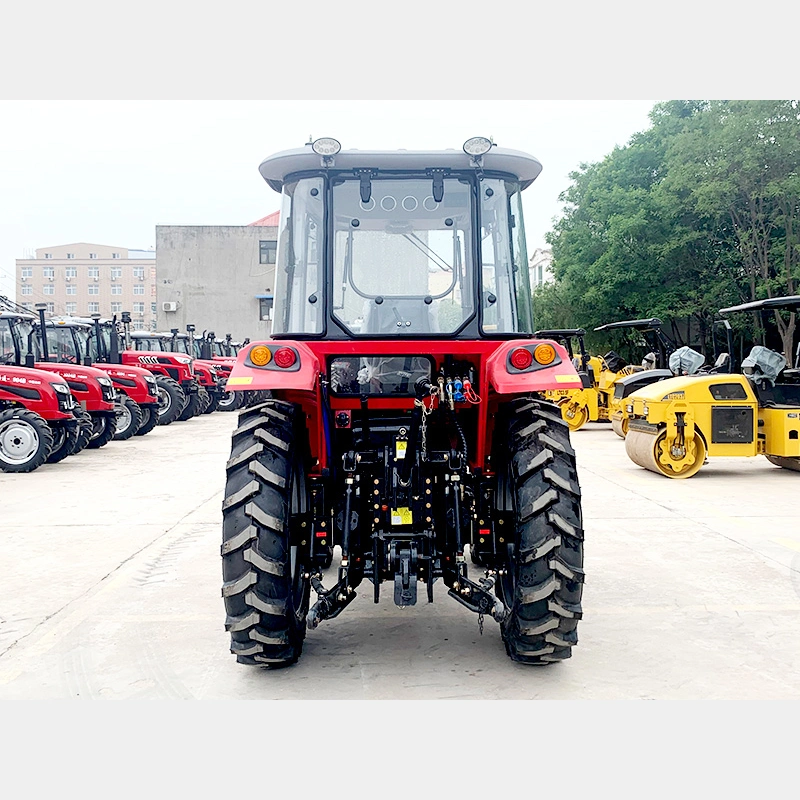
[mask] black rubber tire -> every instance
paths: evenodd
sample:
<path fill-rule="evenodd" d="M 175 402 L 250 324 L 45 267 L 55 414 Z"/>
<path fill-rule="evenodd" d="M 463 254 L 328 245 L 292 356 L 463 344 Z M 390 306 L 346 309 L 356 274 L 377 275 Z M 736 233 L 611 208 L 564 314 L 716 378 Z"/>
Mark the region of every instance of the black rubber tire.
<path fill-rule="evenodd" d="M 211 397 L 207 390 L 203 387 L 200 387 L 198 392 L 200 399 L 200 405 L 197 414 L 198 416 L 204 414 L 210 403 Z"/>
<path fill-rule="evenodd" d="M 0 412 L 0 471 L 12 473 L 32 472 L 45 462 L 53 446 L 53 434 L 47 422 L 35 412 L 20 408 L 13 408 Z"/>
<path fill-rule="evenodd" d="M 156 375 L 156 382 L 159 394 L 158 415 L 158 425 L 169 425 L 178 418 L 186 404 L 186 396 L 181 386 L 173 379 L 163 375 Z"/>
<path fill-rule="evenodd" d="M 208 414 L 212 413 L 217 410 L 219 400 L 218 395 L 209 393 L 209 402 L 207 406 L 202 413 L 204 414 Z"/>
<path fill-rule="evenodd" d="M 116 428 L 116 416 L 98 414 L 92 417 L 93 427 L 89 442 L 86 446 L 89 449 L 98 449 L 104 446 L 114 439 Z"/>
<path fill-rule="evenodd" d="M 794 471 L 800 471 L 800 458 L 794 457 L 787 457 L 766 455 L 767 460 L 774 465 L 786 469 Z"/>
<path fill-rule="evenodd" d="M 154 429 L 159 424 L 159 419 L 157 411 L 157 404 L 147 404 L 140 407 L 142 414 L 142 422 L 135 434 L 137 436 L 141 436 L 145 435 Z"/>
<path fill-rule="evenodd" d="M 116 441 L 123 441 L 131 438 L 135 435 L 142 423 L 143 419 L 142 411 L 139 405 L 127 395 L 121 394 L 118 401 L 123 408 L 123 413 L 116 417 L 116 429 L 113 438 Z"/>
<path fill-rule="evenodd" d="M 76 455 L 86 448 L 93 432 L 93 421 L 91 415 L 87 412 L 83 410 L 79 410 L 74 413 L 79 421 L 78 433 L 74 448 L 71 454 Z"/>
<path fill-rule="evenodd" d="M 231 651 L 241 663 L 277 668 L 294 664 L 300 657 L 305 636 L 311 583 L 306 577 L 309 549 L 290 535 L 290 517 L 307 510 L 309 503 L 306 477 L 304 416 L 293 405 L 276 400 L 256 408 L 242 412 L 232 436 L 231 457 L 226 467 L 227 477 L 223 504 L 222 593 L 227 614 L 225 626 L 231 635 Z"/>
<path fill-rule="evenodd" d="M 227 412 L 236 411 L 242 406 L 244 398 L 244 392 L 227 392 L 219 399 L 217 410 Z"/>
<path fill-rule="evenodd" d="M 527 664 L 544 664 L 569 658 L 577 640 L 577 624 L 582 615 L 581 599 L 584 576 L 581 498 L 574 451 L 571 447 L 569 429 L 556 406 L 548 401 L 530 398 L 512 401 L 503 409 L 502 422 L 495 428 L 496 460 L 498 475 L 498 505 L 507 512 L 513 512 L 515 532 L 514 543 L 508 543 L 503 575 L 498 580 L 498 594 L 512 611 L 501 625 L 501 633 L 508 655 L 515 661 Z"/>
<path fill-rule="evenodd" d="M 68 428 L 64 425 L 57 422 L 51 422 L 50 426 L 53 437 L 53 443 L 49 454 L 46 460 L 47 464 L 57 463 L 73 454 L 80 432 L 80 425 Z"/>
<path fill-rule="evenodd" d="M 201 398 L 199 392 L 195 392 L 190 394 L 186 403 L 181 413 L 176 420 L 180 421 L 187 421 L 200 413 L 201 403 Z"/>

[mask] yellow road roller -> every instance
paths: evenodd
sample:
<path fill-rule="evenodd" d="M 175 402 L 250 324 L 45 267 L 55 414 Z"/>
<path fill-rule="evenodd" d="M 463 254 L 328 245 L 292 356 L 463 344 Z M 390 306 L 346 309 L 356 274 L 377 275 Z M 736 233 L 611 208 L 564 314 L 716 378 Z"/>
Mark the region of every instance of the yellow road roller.
<path fill-rule="evenodd" d="M 670 378 L 640 389 L 627 398 L 628 429 L 625 444 L 627 454 L 638 466 L 671 478 L 689 478 L 697 473 L 710 456 L 765 456 L 772 464 L 800 472 L 800 363 L 787 370 L 787 360 L 782 354 L 758 344 L 743 361 L 740 374 L 710 373 Z M 720 310 L 721 314 L 744 311 L 777 310 L 800 311 L 800 295 L 744 304 Z"/>

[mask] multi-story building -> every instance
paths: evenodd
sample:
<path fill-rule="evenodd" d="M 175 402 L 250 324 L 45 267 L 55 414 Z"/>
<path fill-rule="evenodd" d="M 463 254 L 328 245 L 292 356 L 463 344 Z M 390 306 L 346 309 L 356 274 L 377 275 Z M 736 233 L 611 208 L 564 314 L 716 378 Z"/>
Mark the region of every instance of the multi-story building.
<path fill-rule="evenodd" d="M 533 289 L 545 283 L 552 282 L 553 278 L 552 269 L 552 249 L 549 247 L 536 247 L 529 259 L 529 269 L 531 282 Z"/>
<path fill-rule="evenodd" d="M 33 311 L 36 303 L 47 303 L 47 311 L 54 314 L 87 316 L 97 312 L 106 317 L 125 311 L 131 312 L 133 330 L 149 330 L 155 328 L 156 314 L 156 266 L 154 250 L 139 250 L 88 243 L 74 243 L 35 250 L 35 259 L 16 259 L 17 302 Z"/>
<path fill-rule="evenodd" d="M 248 225 L 238 226 L 156 226 L 156 250 L 158 255 L 157 310 L 157 330 L 186 329 L 187 324 L 195 324 L 197 332 L 213 331 L 220 339 L 230 332 L 234 340 L 268 338 L 272 329 L 272 310 L 279 217 L 276 212 Z"/>

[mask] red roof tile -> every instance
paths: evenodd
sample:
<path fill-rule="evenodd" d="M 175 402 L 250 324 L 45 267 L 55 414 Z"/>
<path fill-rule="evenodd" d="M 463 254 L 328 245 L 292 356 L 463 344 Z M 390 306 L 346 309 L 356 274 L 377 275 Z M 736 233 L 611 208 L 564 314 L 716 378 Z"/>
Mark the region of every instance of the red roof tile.
<path fill-rule="evenodd" d="M 280 212 L 276 211 L 260 219 L 249 224 L 249 226 L 265 226 L 278 227 L 279 223 Z"/>

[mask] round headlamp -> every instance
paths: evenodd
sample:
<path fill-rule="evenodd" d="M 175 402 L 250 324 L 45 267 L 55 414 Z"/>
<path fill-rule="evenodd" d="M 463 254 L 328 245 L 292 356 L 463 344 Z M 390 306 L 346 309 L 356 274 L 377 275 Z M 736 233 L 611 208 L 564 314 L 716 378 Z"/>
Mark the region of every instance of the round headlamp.
<path fill-rule="evenodd" d="M 465 153 L 473 157 L 479 157 L 490 151 L 493 146 L 491 140 L 485 137 L 473 137 L 464 142 L 463 149 Z"/>
<path fill-rule="evenodd" d="M 336 139 L 328 137 L 323 137 L 314 141 L 311 146 L 314 152 L 321 156 L 333 156 L 340 152 L 341 148 L 341 144 Z"/>

